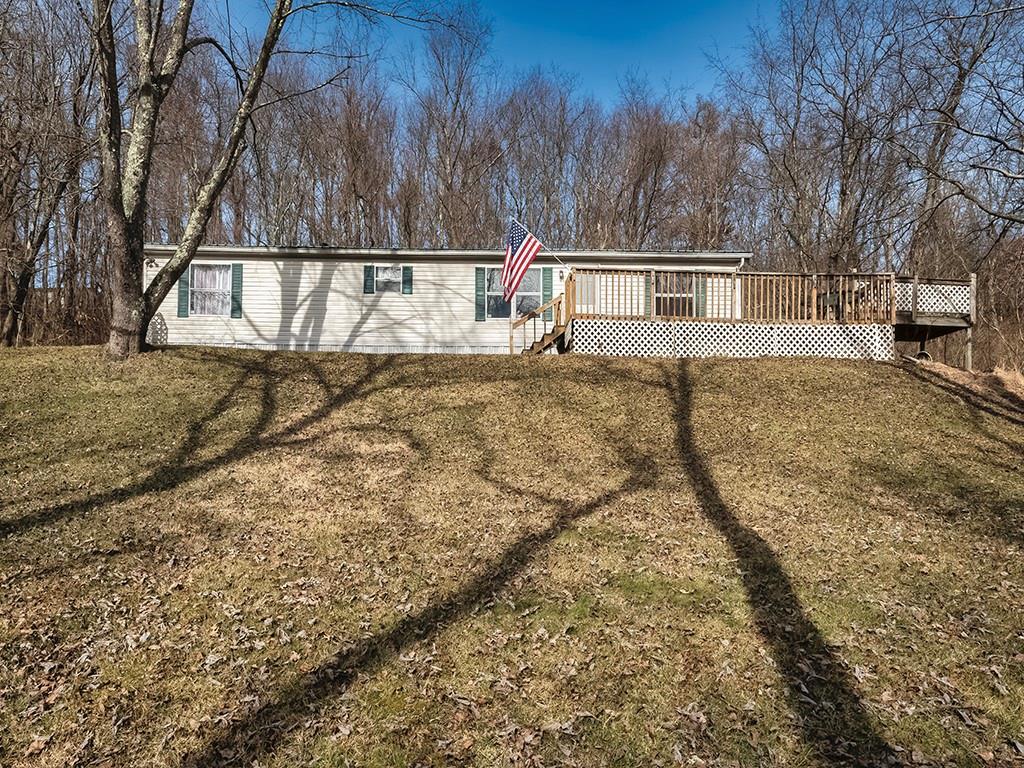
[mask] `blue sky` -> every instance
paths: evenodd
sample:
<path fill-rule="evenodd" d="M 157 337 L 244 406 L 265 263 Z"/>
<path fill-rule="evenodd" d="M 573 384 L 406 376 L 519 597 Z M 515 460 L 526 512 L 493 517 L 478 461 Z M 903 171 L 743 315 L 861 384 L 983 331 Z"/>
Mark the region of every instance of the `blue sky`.
<path fill-rule="evenodd" d="M 774 24 L 778 9 L 777 0 L 740 0 L 730 3 L 698 2 L 659 2 L 652 0 L 594 0 L 590 2 L 550 0 L 489 0 L 480 7 L 493 26 L 493 52 L 508 68 L 523 69 L 554 64 L 562 71 L 577 75 L 582 89 L 606 103 L 614 102 L 621 80 L 631 72 L 647 76 L 655 90 L 666 84 L 687 89 L 691 95 L 711 91 L 717 76 L 708 63 L 708 54 L 717 54 L 728 60 L 739 61 L 752 24 Z"/>
<path fill-rule="evenodd" d="M 663 0 L 589 0 L 480 0 L 479 9 L 492 28 L 491 54 L 506 70 L 525 71 L 538 67 L 576 76 L 581 93 L 592 95 L 608 106 L 615 102 L 624 79 L 632 74 L 646 78 L 655 91 L 684 89 L 689 97 L 712 91 L 718 78 L 708 59 L 711 54 L 738 65 L 752 26 L 773 26 L 778 14 L 779 0 L 740 0 L 722 4 L 705 0 L 670 2 Z M 394 63 L 400 61 L 421 34 L 418 29 L 386 21 L 377 26 L 384 44 L 383 55 Z M 254 35 L 262 34 L 266 20 L 266 0 L 230 0 L 229 5 L 234 24 L 242 23 Z M 327 34 L 323 24 L 315 24 L 299 34 Z"/>

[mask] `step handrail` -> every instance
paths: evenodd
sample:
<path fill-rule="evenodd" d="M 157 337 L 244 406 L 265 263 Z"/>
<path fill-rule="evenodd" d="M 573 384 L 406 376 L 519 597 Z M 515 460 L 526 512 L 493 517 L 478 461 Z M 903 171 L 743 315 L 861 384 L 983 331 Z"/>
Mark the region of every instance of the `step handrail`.
<path fill-rule="evenodd" d="M 561 293 L 539 307 L 512 321 L 509 330 L 509 354 L 516 354 L 515 331 L 520 328 L 524 329 L 522 333 L 523 341 L 522 349 L 527 349 L 537 340 L 536 329 L 536 322 L 539 317 L 542 322 L 541 338 L 548 333 L 548 322 L 553 329 L 565 324 L 565 320 L 562 316 L 564 303 Z M 533 339 L 528 345 L 526 340 L 527 334 L 526 324 L 532 321 L 531 328 Z M 551 311 L 551 319 L 546 318 L 549 310 Z"/>

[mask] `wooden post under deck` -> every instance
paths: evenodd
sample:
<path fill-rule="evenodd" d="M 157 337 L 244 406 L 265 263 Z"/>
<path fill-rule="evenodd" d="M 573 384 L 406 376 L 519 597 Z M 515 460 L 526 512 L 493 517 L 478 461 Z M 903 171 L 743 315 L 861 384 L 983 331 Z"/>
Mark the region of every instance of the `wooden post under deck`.
<path fill-rule="evenodd" d="M 971 273 L 970 278 L 970 303 L 969 324 L 966 330 L 966 341 L 964 359 L 964 366 L 967 371 L 972 371 L 973 367 L 973 328 L 976 322 L 976 287 L 977 277 L 976 273 Z"/>

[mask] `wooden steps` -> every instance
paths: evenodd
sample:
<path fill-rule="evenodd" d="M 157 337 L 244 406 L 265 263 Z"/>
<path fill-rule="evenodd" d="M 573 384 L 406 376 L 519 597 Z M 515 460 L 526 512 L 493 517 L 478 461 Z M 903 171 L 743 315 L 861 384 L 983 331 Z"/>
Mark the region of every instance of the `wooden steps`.
<path fill-rule="evenodd" d="M 564 341 L 566 326 L 563 325 L 559 326 L 555 326 L 552 331 L 545 334 L 528 348 L 523 350 L 523 354 L 537 355 L 545 352 L 553 346 L 557 345 L 561 345 Z"/>

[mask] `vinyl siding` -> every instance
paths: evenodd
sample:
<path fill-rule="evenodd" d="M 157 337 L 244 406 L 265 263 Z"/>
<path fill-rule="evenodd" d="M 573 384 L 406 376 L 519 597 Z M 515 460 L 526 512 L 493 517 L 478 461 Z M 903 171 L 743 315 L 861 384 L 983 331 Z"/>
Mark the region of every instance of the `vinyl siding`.
<path fill-rule="evenodd" d="M 323 259 L 217 258 L 198 256 L 194 263 L 243 264 L 242 317 L 178 316 L 178 291 L 172 290 L 164 300 L 149 330 L 154 343 L 333 351 L 392 352 L 508 353 L 508 319 L 475 320 L 475 267 L 494 264 L 413 263 L 414 293 L 364 293 L 364 265 L 372 262 Z M 553 296 L 563 291 L 567 268 L 553 268 Z M 157 258 L 146 269 L 147 284 L 167 259 Z M 718 287 L 709 285 L 709 304 Z"/>

